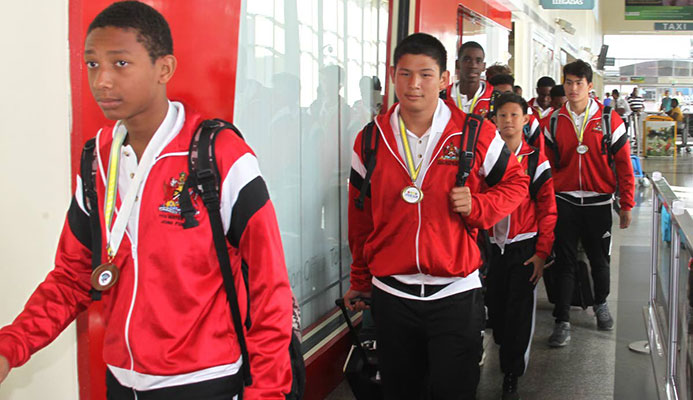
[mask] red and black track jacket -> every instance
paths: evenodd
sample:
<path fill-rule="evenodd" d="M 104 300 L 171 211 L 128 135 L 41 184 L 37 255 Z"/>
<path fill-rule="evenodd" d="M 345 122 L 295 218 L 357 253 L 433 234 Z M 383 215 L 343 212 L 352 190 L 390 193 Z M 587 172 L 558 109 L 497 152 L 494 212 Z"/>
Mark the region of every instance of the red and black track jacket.
<path fill-rule="evenodd" d="M 525 136 L 524 138 L 529 145 L 535 147 L 539 149 L 541 153 L 545 154 L 545 141 L 543 133 L 541 127 L 540 120 L 537 116 L 536 111 L 530 108 L 528 111 L 529 118 L 529 122 L 524 126 L 525 132 Z"/>
<path fill-rule="evenodd" d="M 556 144 L 560 157 L 560 165 L 556 165 L 556 160 L 550 128 L 550 116 L 541 121 L 546 141 L 546 155 L 551 164 L 555 190 L 558 197 L 577 205 L 593 205 L 609 203 L 612 195 L 616 190 L 617 179 L 620 196 L 620 207 L 624 210 L 630 210 L 634 205 L 634 178 L 630 155 L 628 136 L 622 119 L 615 113 L 611 112 L 611 128 L 612 134 L 611 147 L 617 178 L 614 176 L 608 161 L 606 150 L 602 148 L 603 131 L 602 124 L 602 113 L 603 105 L 592 99 L 588 105 L 589 117 L 582 142 L 590 148 L 585 155 L 577 153 L 578 141 L 575 126 L 569 113 L 567 102 L 559 111 L 556 126 Z"/>
<path fill-rule="evenodd" d="M 484 122 L 479 134 L 473 166 L 466 184 L 472 192 L 472 210 L 468 218 L 453 212 L 450 205 L 449 194 L 455 183 L 460 150 L 465 148 L 462 130 L 466 116 L 450 99 L 443 104 L 451 110 L 451 117 L 434 149 L 428 168 L 422 167 L 423 179 L 421 189 L 425 195 L 419 204 L 409 204 L 402 200 L 401 191 L 412 183 L 404 161 L 398 152 L 395 136 L 396 128 L 391 126 L 390 119 L 398 104 L 393 105 L 389 112 L 376 118 L 377 131 L 372 136 L 381 135 L 376 156 L 376 166 L 372 175 L 370 190 L 362 211 L 355 206 L 366 171 L 361 150 L 362 132 L 355 141 L 349 190 L 349 241 L 353 260 L 351 268 L 351 288 L 358 291 L 370 291 L 372 277 L 422 273 L 439 277 L 464 277 L 477 270 L 482 261 L 476 241 L 477 229 L 487 229 L 512 211 L 526 194 L 529 180 L 523 173 L 520 165 L 497 133 L 493 124 Z"/>
<path fill-rule="evenodd" d="M 550 165 L 543 153 L 539 152 L 536 170 L 531 178 L 530 188 L 518 207 L 508 216 L 499 222 L 499 224 L 507 224 L 507 238 L 494 238 L 494 229 L 489 229 L 491 241 L 499 246 L 506 245 L 528 239 L 537 236 L 537 240 L 535 253 L 545 260 L 551 252 L 554 240 L 554 229 L 557 218 L 557 208 Z M 527 175 L 530 155 L 537 151 L 526 143 L 524 138 L 516 157 L 521 158 L 520 164 Z M 530 194 L 531 190 L 537 194 L 534 199 Z"/>
<path fill-rule="evenodd" d="M 102 294 L 105 328 L 103 358 L 108 365 L 141 374 L 169 377 L 236 363 L 241 353 L 232 322 L 206 209 L 199 197 L 192 198 L 199 226 L 183 230 L 181 216 L 171 212 L 171 192 L 165 189 L 170 179 L 188 175 L 188 151 L 193 133 L 203 118 L 198 114 L 188 111 L 182 128 L 157 157 L 144 183 L 140 204 L 137 245 L 126 234 L 114 261 L 122 273 L 116 285 Z M 253 385 L 246 388 L 244 396 L 249 399 L 284 399 L 283 393 L 289 393 L 292 380 L 288 348 L 292 330 L 292 297 L 274 210 L 254 154 L 247 144 L 232 131 L 218 135 L 216 142 L 216 156 L 221 180 L 222 214 L 227 235 L 229 252 L 243 321 L 249 311 L 251 325 L 246 334 L 252 371 Z M 78 177 L 78 186 L 69 209 L 59 243 L 54 268 L 31 296 L 22 313 L 9 325 L 0 330 L 0 353 L 6 357 L 13 368 L 24 364 L 32 354 L 50 343 L 76 316 L 90 305 L 91 245 L 89 217 L 83 206 L 81 181 Z M 102 128 L 97 137 L 98 160 L 102 172 L 107 168 L 112 136 L 112 126 Z M 103 210 L 105 175 L 101 172 L 95 181 L 100 205 L 94 209 Z M 247 292 L 241 272 L 242 264 L 247 266 L 249 286 Z M 100 212 L 103 246 L 105 250 L 104 215 Z M 104 249 L 102 259 L 107 260 Z"/>
<path fill-rule="evenodd" d="M 536 101 L 536 97 L 533 97 L 535 98 L 531 98 L 528 102 L 528 105 L 532 110 L 534 114 L 536 114 L 537 118 L 541 120 L 542 119 L 550 115 L 554 110 L 552 107 L 550 107 L 542 112 L 542 111 L 537 102 Z"/>
<path fill-rule="evenodd" d="M 471 113 L 479 115 L 485 117 L 490 110 L 491 104 L 490 104 L 494 88 L 491 84 L 485 81 L 481 81 L 480 83 L 484 88 L 483 92 L 477 101 Z M 451 100 L 455 104 L 457 104 L 457 96 L 459 89 L 458 83 L 453 83 L 446 88 L 447 99 Z"/>

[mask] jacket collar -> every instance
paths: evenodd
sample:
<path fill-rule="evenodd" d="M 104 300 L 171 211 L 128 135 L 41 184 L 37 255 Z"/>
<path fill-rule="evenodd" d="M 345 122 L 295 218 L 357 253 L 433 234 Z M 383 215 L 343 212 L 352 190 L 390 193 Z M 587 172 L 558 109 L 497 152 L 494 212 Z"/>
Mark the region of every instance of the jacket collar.
<path fill-rule="evenodd" d="M 516 156 L 526 156 L 532 154 L 536 150 L 527 143 L 524 137 L 524 135 L 522 135 L 522 141 L 516 152 Z"/>
<path fill-rule="evenodd" d="M 433 127 L 442 130 L 442 132 L 434 149 L 433 154 L 437 152 L 447 139 L 450 136 L 456 133 L 461 133 L 465 120 L 466 114 L 458 108 L 452 100 L 448 95 L 448 99 L 444 101 L 439 99 L 436 115 L 444 107 L 448 108 L 450 112 L 450 116 L 446 124 L 443 126 L 440 120 L 437 125 L 434 117 Z M 376 124 L 380 131 L 381 136 L 384 140 L 391 151 L 402 165 L 405 165 L 404 161 L 399 153 L 395 137 L 398 127 L 393 127 L 391 123 L 392 118 L 395 112 L 398 111 L 399 103 L 395 103 L 385 114 L 381 114 L 376 117 Z M 437 132 L 430 132 L 434 134 Z"/>
<path fill-rule="evenodd" d="M 202 120 L 202 116 L 198 113 L 188 108 L 180 102 L 170 102 L 170 107 L 175 107 L 177 111 L 177 116 L 172 128 L 167 132 L 161 132 L 157 131 L 155 134 L 156 140 L 160 139 L 164 146 L 157 156 L 168 153 L 188 152 L 192 135 Z M 102 160 L 108 156 L 113 138 L 113 130 L 115 123 L 102 128 L 98 135 L 99 139 L 98 143 Z M 169 114 L 172 112 L 169 107 Z M 154 136 L 151 140 L 155 140 Z"/>
<path fill-rule="evenodd" d="M 590 99 L 588 105 L 590 120 L 597 118 L 601 118 L 601 112 L 604 106 L 596 100 Z M 564 116 L 572 120 L 572 117 L 568 108 L 570 103 L 566 102 L 559 111 L 559 115 Z"/>

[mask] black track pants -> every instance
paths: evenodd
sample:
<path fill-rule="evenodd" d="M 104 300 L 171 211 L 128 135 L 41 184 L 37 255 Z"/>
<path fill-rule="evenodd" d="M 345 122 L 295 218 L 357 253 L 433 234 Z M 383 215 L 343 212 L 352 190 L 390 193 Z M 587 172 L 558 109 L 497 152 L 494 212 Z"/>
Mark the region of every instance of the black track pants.
<path fill-rule="evenodd" d="M 107 400 L 215 400 L 231 400 L 243 390 L 243 382 L 240 373 L 232 376 L 219 378 L 201 382 L 146 391 L 135 391 L 132 389 L 121 385 L 107 368 L 106 384 L 107 388 Z"/>
<path fill-rule="evenodd" d="M 529 357 L 530 346 L 534 329 L 536 298 L 536 286 L 529 281 L 533 271 L 533 264 L 524 265 L 525 261 L 532 257 L 535 253 L 536 239 L 529 239 L 505 246 L 504 254 L 495 244 L 491 254 L 487 282 L 486 302 L 489 314 L 489 326 L 493 332 L 494 341 L 500 346 L 499 354 L 501 370 L 506 374 L 510 373 L 520 376 L 525 372 Z"/>
<path fill-rule="evenodd" d="M 610 261 L 612 212 L 610 204 L 595 206 L 577 206 L 557 197 L 558 220 L 555 229 L 555 243 L 556 263 L 559 285 L 558 301 L 555 306 L 553 314 L 557 321 L 570 321 L 569 311 L 575 285 L 577 262 L 577 242 L 581 241 L 590 263 L 592 277 L 594 282 L 594 300 L 597 305 L 605 302 L 610 291 Z"/>
<path fill-rule="evenodd" d="M 377 331 L 377 350 L 385 400 L 429 399 L 434 400 L 474 400 L 480 375 L 479 368 L 481 341 L 480 331 L 484 320 L 482 293 L 479 288 L 437 300 L 427 301 L 405 299 L 392 295 L 374 287 L 372 297 L 372 309 Z"/>

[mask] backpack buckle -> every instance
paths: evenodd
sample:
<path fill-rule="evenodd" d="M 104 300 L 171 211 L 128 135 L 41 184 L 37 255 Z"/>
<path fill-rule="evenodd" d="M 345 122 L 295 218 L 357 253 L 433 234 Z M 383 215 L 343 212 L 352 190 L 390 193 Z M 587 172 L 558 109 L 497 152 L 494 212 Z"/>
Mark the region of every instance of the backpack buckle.
<path fill-rule="evenodd" d="M 201 194 L 202 199 L 205 204 L 209 204 L 218 203 L 219 199 L 218 194 L 216 189 L 215 174 L 211 169 L 205 169 L 197 171 L 196 175 L 196 179 L 198 184 L 198 188 Z"/>

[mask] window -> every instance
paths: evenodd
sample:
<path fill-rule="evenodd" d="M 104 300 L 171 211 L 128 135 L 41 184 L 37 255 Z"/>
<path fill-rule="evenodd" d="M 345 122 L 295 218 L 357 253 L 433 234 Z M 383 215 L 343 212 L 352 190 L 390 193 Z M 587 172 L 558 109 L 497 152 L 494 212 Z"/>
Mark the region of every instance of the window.
<path fill-rule="evenodd" d="M 304 329 L 334 307 L 334 301 L 348 289 L 351 258 L 347 240 L 347 189 L 353 143 L 356 133 L 371 119 L 381 95 L 373 77 L 385 78 L 388 3 L 384 0 L 340 0 L 325 2 L 318 0 L 278 0 L 258 1 L 244 0 L 241 9 L 238 70 L 234 121 L 256 153 L 276 211 L 292 288 L 301 306 Z"/>

